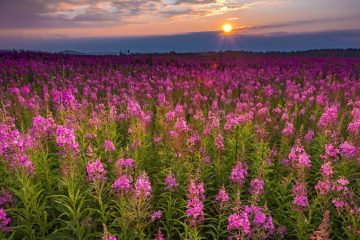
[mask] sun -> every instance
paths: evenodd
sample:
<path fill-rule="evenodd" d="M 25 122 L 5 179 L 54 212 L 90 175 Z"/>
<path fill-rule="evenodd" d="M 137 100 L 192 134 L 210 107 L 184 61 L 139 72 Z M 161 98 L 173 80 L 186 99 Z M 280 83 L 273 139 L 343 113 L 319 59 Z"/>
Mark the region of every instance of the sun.
<path fill-rule="evenodd" d="M 227 23 L 223 25 L 222 28 L 225 33 L 230 33 L 233 29 L 232 25 L 228 23 Z"/>

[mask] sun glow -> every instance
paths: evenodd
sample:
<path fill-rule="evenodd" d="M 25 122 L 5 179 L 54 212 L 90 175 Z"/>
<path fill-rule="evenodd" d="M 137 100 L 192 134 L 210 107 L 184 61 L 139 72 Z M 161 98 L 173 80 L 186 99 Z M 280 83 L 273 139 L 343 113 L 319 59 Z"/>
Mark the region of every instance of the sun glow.
<path fill-rule="evenodd" d="M 232 25 L 231 25 L 227 23 L 225 24 L 224 24 L 222 28 L 225 33 L 230 33 L 233 29 Z"/>

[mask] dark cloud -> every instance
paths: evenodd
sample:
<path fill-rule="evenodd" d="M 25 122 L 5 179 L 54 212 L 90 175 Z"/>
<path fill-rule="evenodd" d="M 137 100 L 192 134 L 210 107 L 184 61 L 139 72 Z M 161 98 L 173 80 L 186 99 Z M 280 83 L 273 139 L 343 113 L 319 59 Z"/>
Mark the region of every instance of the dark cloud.
<path fill-rule="evenodd" d="M 109 10 L 104 5 L 106 2 L 98 0 L 67 0 L 63 1 L 47 0 L 25 0 L 21 1 L 9 0 L 0 0 L 0 28 L 4 29 L 25 28 L 55 28 L 59 27 L 63 28 L 70 27 L 91 27 L 102 26 L 105 22 L 109 24 L 116 24 L 127 19 L 126 17 L 139 15 L 145 13 L 157 11 L 156 4 L 161 4 L 161 0 L 121 0 L 110 2 Z M 65 5 L 67 8 L 63 9 Z"/>

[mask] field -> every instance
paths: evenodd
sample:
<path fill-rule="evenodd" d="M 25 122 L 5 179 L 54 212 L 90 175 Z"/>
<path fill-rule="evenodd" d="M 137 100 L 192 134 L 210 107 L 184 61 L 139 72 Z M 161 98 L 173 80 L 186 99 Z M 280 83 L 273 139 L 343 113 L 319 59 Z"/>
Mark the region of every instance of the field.
<path fill-rule="evenodd" d="M 0 52 L 1 109 L 0 117 L 0 239 L 96 239 L 109 240 L 120 239 L 311 239 L 315 240 L 336 239 L 360 239 L 360 58 L 289 56 L 227 53 L 101 56 L 83 56 L 34 52 Z"/>

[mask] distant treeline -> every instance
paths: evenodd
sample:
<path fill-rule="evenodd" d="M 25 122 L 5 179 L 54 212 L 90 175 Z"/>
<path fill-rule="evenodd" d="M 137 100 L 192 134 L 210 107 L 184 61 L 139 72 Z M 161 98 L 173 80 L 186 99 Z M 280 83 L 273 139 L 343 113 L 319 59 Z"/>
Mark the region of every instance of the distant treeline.
<path fill-rule="evenodd" d="M 106 52 L 87 53 L 69 50 L 66 50 L 58 52 L 29 51 L 27 50 L 10 50 L 0 49 L 0 53 L 12 52 L 15 53 L 30 53 L 34 52 L 41 53 L 52 53 L 66 55 L 101 55 L 106 56 L 129 55 L 216 55 L 223 54 L 221 55 L 240 56 L 248 56 L 246 55 L 259 56 L 269 55 L 276 56 L 296 56 L 319 57 L 335 57 L 356 58 L 360 58 L 360 48 L 349 48 L 347 49 L 313 49 L 309 50 L 287 51 L 269 51 L 265 52 L 253 51 L 225 51 L 203 52 L 181 52 L 181 53 L 173 51 L 166 53 L 136 53 L 129 51 L 125 54 L 121 52 L 116 53 Z"/>

